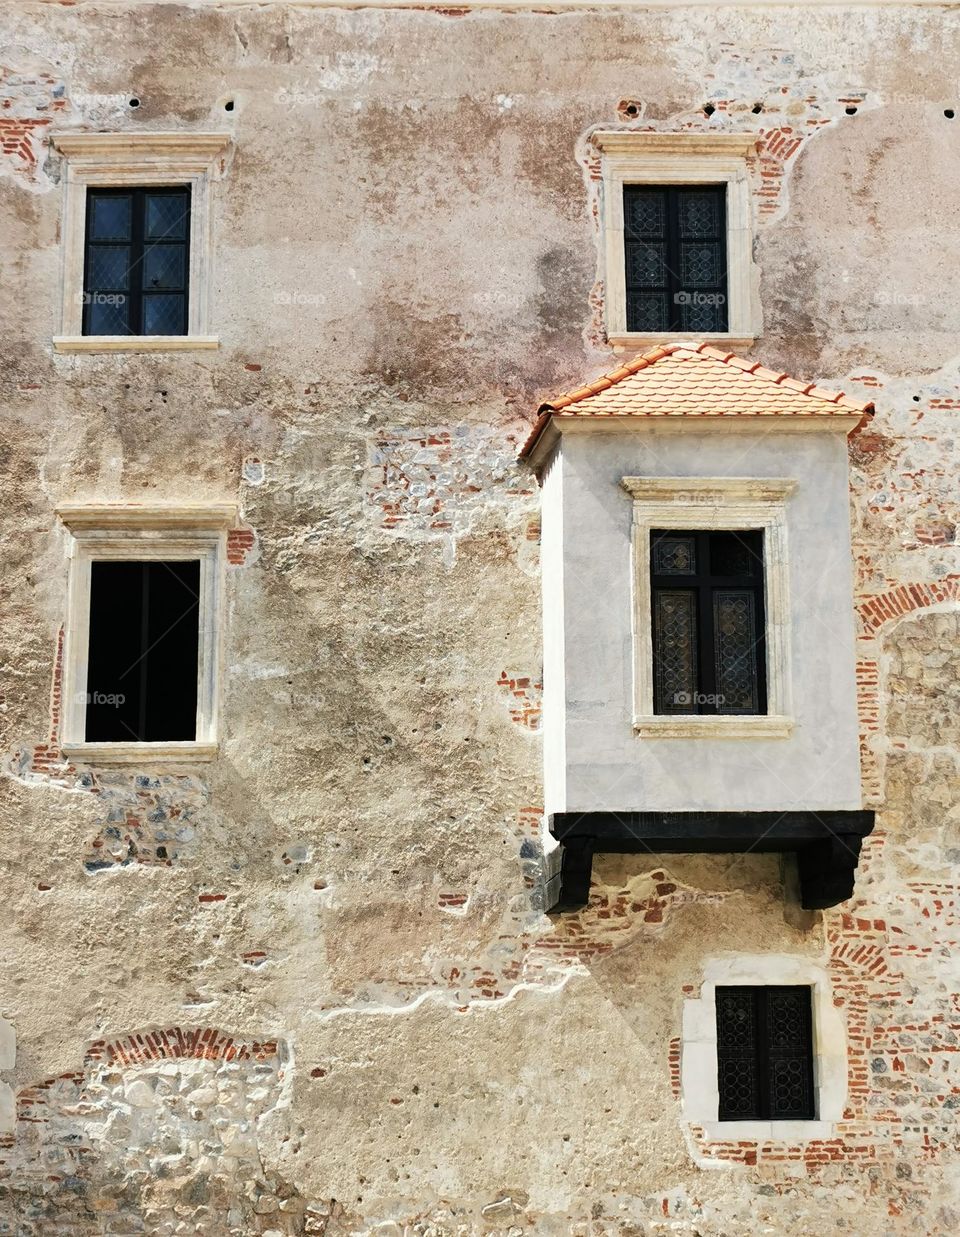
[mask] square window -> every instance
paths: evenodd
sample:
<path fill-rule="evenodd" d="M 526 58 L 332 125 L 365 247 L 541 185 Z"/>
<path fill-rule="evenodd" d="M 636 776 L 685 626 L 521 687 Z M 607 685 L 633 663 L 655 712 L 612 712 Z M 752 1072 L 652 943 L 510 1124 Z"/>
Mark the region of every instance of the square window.
<path fill-rule="evenodd" d="M 812 1031 L 812 989 L 806 986 L 717 986 L 716 991 L 717 1052 L 720 1121 L 792 1121 L 816 1119 L 814 1085 Z"/>
<path fill-rule="evenodd" d="M 188 331 L 190 186 L 175 188 L 90 189 L 87 196 L 87 217 L 83 301 L 83 334 L 182 336 Z M 115 243 L 118 236 L 128 239 L 126 244 Z"/>
<path fill-rule="evenodd" d="M 702 531 L 653 529 L 650 536 L 654 713 L 659 714 L 716 714 L 757 715 L 766 713 L 763 530 Z"/>

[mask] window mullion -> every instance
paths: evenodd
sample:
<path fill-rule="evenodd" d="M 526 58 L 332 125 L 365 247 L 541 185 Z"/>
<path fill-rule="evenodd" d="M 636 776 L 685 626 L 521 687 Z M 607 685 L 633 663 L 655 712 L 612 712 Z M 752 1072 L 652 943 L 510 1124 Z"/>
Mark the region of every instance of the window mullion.
<path fill-rule="evenodd" d="M 766 989 L 759 988 L 754 991 L 754 1005 L 756 1056 L 755 1056 L 757 1111 L 758 1118 L 764 1120 L 770 1119 L 769 1093 L 771 1083 L 770 1072 Z"/>
<path fill-rule="evenodd" d="M 135 188 L 132 192 L 131 215 L 131 261 L 128 281 L 130 292 L 130 333 L 138 335 L 143 334 L 143 312 L 142 277 L 144 258 L 144 247 L 146 190 Z"/>
<path fill-rule="evenodd" d="M 679 286 L 679 194 L 677 188 L 669 188 L 666 195 L 667 202 L 666 255 L 666 281 L 668 305 L 667 310 L 671 331 L 680 329 L 679 305 L 677 301 L 677 293 L 681 290 Z"/>

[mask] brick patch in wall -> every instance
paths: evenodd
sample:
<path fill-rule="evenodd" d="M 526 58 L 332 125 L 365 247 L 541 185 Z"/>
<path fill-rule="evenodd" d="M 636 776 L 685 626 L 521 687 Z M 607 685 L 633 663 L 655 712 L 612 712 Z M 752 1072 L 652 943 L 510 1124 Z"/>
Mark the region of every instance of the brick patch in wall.
<path fill-rule="evenodd" d="M 228 567 L 248 566 L 255 556 L 256 544 L 256 535 L 254 530 L 247 528 L 229 529 L 227 536 L 227 561 Z"/>
<path fill-rule="evenodd" d="M 254 1060 L 261 1061 L 279 1057 L 280 1047 L 277 1040 L 251 1041 L 237 1039 L 214 1027 L 184 1028 L 174 1026 L 167 1028 L 140 1032 L 113 1040 L 99 1040 L 92 1043 L 85 1058 L 87 1064 L 116 1064 L 123 1066 L 161 1060 L 194 1059 L 236 1061 Z"/>
<path fill-rule="evenodd" d="M 530 730 L 539 730 L 542 716 L 542 681 L 527 675 L 511 674 L 504 670 L 497 681 L 498 686 L 506 690 L 512 698 L 509 703 L 509 714 L 512 721 Z"/>
<path fill-rule="evenodd" d="M 7 171 L 29 183 L 37 183 L 38 170 L 43 158 L 47 134 L 55 118 L 70 110 L 65 85 L 51 64 L 44 68 L 0 66 L 0 173 Z"/>
<path fill-rule="evenodd" d="M 861 781 L 865 805 L 878 807 L 883 801 L 884 761 L 879 742 L 883 738 L 882 695 L 880 668 L 885 629 L 905 617 L 938 606 L 960 601 L 960 575 L 953 574 L 933 582 L 901 583 L 879 594 L 864 594 L 857 597 L 856 608 L 859 627 L 856 678 L 860 735 Z"/>
<path fill-rule="evenodd" d="M 378 433 L 370 442 L 366 487 L 366 505 L 380 529 L 421 537 L 462 535 L 469 532 L 484 509 L 503 504 L 503 495 L 532 497 L 537 488 L 530 474 L 517 465 L 515 457 L 521 434 L 498 426 L 458 425 L 451 428 L 423 429 L 400 429 Z"/>
<path fill-rule="evenodd" d="M 20 1234 L 173 1233 L 188 1223 L 191 1231 L 214 1233 L 263 1233 L 268 1227 L 285 1233 L 302 1232 L 309 1202 L 265 1164 L 258 1133 L 263 1121 L 281 1120 L 289 1053 L 283 1039 L 233 1036 L 214 1026 L 183 1027 L 174 1025 L 96 1041 L 89 1047 L 82 1069 L 51 1077 L 19 1090 L 16 1135 L 0 1139 L 0 1176 L 5 1184 L 3 1209 L 12 1206 Z M 230 1141 L 212 1169 L 198 1173 L 197 1146 L 213 1148 Z M 110 1119 L 112 1137 L 104 1140 L 104 1127 Z M 157 1188 L 142 1189 L 142 1182 L 154 1182 Z M 197 1190 L 202 1190 L 203 1204 L 198 1210 Z"/>

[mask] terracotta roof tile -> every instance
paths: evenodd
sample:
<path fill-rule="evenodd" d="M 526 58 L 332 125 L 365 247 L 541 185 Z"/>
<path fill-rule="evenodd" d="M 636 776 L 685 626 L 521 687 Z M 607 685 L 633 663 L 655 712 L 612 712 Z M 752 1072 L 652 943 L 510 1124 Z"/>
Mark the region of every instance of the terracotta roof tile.
<path fill-rule="evenodd" d="M 626 417 L 769 417 L 826 416 L 862 419 L 873 414 L 873 403 L 858 403 L 842 393 L 827 391 L 812 383 L 797 380 L 709 344 L 664 344 L 640 355 L 607 375 L 542 405 L 535 426 L 519 454 L 525 459 L 550 419 Z"/>

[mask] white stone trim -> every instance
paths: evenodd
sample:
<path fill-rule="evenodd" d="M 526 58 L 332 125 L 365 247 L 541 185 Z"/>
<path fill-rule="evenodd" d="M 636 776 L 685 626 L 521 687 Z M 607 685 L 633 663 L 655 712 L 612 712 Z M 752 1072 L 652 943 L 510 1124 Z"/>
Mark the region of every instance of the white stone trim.
<path fill-rule="evenodd" d="M 55 352 L 65 354 L 177 351 L 211 350 L 219 348 L 219 337 L 213 336 L 92 336 L 55 336 L 52 340 Z"/>
<path fill-rule="evenodd" d="M 222 618 L 227 529 L 236 523 L 236 506 L 227 503 L 185 506 L 91 505 L 68 504 L 58 508 L 58 515 L 72 535 L 64 656 L 63 660 L 61 748 L 65 755 L 89 763 L 169 763 L 211 759 L 217 754 L 223 649 Z M 200 559 L 199 645 L 196 737 L 195 741 L 159 743 L 88 743 L 85 739 L 85 703 L 87 679 L 91 563 L 104 559 L 155 560 Z"/>
<path fill-rule="evenodd" d="M 14 1025 L 0 1016 L 0 1071 L 14 1070 L 16 1062 L 16 1035 Z M 15 1132 L 16 1124 L 16 1105 L 13 1087 L 5 1081 L 0 1083 L 0 1134 L 6 1135 Z"/>
<path fill-rule="evenodd" d="M 797 485 L 790 479 L 646 477 L 623 477 L 621 484 L 633 497 L 632 554 L 633 573 L 634 727 L 640 736 L 672 738 L 683 737 L 774 738 L 787 736 L 792 730 L 789 583 L 787 548 L 786 501 Z M 764 581 L 767 714 L 755 717 L 732 716 L 688 717 L 655 715 L 649 547 L 651 530 L 658 527 L 703 530 L 762 529 L 764 536 Z"/>
<path fill-rule="evenodd" d="M 678 340 L 677 334 L 646 334 L 627 331 L 624 249 L 623 190 L 625 185 L 726 184 L 728 298 L 728 321 L 726 333 L 698 333 L 696 340 L 709 339 L 735 347 L 749 347 L 762 332 L 758 276 L 753 263 L 753 211 L 746 160 L 758 142 L 757 134 L 701 133 L 649 133 L 630 131 L 602 131 L 592 134 L 592 141 L 601 151 L 602 188 L 601 211 L 603 233 L 605 322 L 607 336 L 610 343 L 627 349 Z"/>
<path fill-rule="evenodd" d="M 179 339 L 182 347 L 216 347 L 218 342 L 209 329 L 213 255 L 210 186 L 220 167 L 220 157 L 230 141 L 229 134 L 140 132 L 136 133 L 62 133 L 51 136 L 52 147 L 64 157 L 61 330 L 53 341 L 56 352 L 141 351 L 171 350 Z M 188 316 L 187 337 L 84 336 L 82 332 L 82 305 L 87 187 L 119 187 L 131 185 L 190 185 L 191 193 Z M 116 340 L 125 341 L 122 350 Z"/>
<path fill-rule="evenodd" d="M 683 1001 L 681 1041 L 681 1097 L 683 1122 L 701 1126 L 708 1140 L 778 1140 L 794 1142 L 835 1136 L 837 1123 L 842 1121 L 847 1099 L 848 1069 L 845 1021 L 833 1002 L 830 980 L 826 968 L 818 962 L 783 953 L 726 957 L 708 961 L 704 968 L 704 980 L 699 997 Z M 716 986 L 771 986 L 780 985 L 809 986 L 812 990 L 812 1017 L 815 1095 L 817 1119 L 808 1121 L 722 1122 L 718 1120 L 719 1103 L 716 1014 Z"/>

